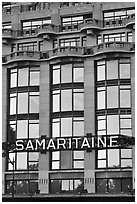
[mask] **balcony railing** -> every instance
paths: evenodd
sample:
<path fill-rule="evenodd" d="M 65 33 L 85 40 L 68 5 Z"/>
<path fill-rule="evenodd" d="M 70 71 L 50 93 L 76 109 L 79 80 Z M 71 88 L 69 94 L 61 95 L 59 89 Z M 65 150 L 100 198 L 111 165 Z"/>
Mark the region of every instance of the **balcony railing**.
<path fill-rule="evenodd" d="M 62 47 L 54 48 L 54 49 L 49 51 L 48 53 L 48 57 L 50 58 L 59 56 L 59 57 L 63 56 L 61 57 L 65 56 L 63 57 L 67 56 L 71 56 L 75 55 L 82 56 L 84 52 L 84 48 L 80 47 L 72 46 L 67 47 L 69 46 L 64 46 Z"/>
<path fill-rule="evenodd" d="M 44 24 L 40 26 L 37 31 L 38 35 L 39 36 L 45 34 L 57 34 L 55 33 L 59 32 L 59 26 L 58 26 L 51 24 Z"/>
<path fill-rule="evenodd" d="M 80 30 L 91 29 L 102 29 L 103 27 L 103 22 L 97 19 L 91 18 L 87 19 L 86 18 L 83 22 L 83 23 L 80 24 Z"/>
<path fill-rule="evenodd" d="M 58 57 L 63 57 L 72 56 L 81 57 L 87 55 L 96 55 L 105 53 L 110 52 L 128 52 L 133 51 L 133 53 L 135 49 L 135 45 L 134 43 L 124 42 L 109 42 L 105 43 L 102 43 L 98 45 L 90 47 L 85 48 L 81 47 L 71 46 L 67 46 L 55 48 L 52 50 L 43 52 L 33 51 L 19 51 L 9 54 L 11 55 L 6 55 L 2 57 L 2 63 L 5 63 L 13 61 L 22 60 L 33 60 L 50 59 Z"/>
<path fill-rule="evenodd" d="M 9 55 L 6 55 L 2 57 L 2 62 L 5 63 L 12 61 L 23 60 L 35 60 L 33 61 L 41 59 L 40 58 L 40 52 L 36 51 L 27 51 L 23 50 L 25 51 L 20 51 L 14 52 Z"/>
<path fill-rule="evenodd" d="M 98 45 L 91 48 L 91 51 L 90 49 L 88 50 L 87 48 L 87 54 L 97 54 L 105 52 L 125 52 L 134 51 L 135 49 L 135 45 L 134 43 L 124 42 L 108 42 L 106 43 L 102 43 Z"/>

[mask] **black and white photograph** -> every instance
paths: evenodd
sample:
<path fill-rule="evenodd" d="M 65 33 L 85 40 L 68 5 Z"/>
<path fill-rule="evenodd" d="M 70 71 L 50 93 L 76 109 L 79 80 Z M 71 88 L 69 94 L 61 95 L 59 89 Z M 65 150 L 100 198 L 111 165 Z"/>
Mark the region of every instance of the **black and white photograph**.
<path fill-rule="evenodd" d="M 129 1 L 104 1 L 100 2 L 94 1 L 89 2 L 85 1 L 59 1 L 50 2 L 46 1 L 37 2 L 27 1 L 2 1 L 1 5 L 2 21 L 1 35 L 2 39 L 1 45 L 2 49 L 2 96 L 2 142 L 2 177 L 1 185 L 3 202 L 128 202 L 135 202 L 135 2 Z"/>

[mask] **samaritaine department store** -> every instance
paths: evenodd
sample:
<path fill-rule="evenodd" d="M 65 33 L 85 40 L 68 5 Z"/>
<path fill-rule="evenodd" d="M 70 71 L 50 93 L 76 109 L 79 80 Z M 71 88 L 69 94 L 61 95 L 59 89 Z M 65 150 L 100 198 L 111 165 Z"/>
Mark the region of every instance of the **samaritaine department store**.
<path fill-rule="evenodd" d="M 79 194 L 110 195 L 128 195 L 135 190 L 135 147 L 134 143 L 135 131 L 135 6 L 134 2 L 13 2 L 3 2 L 2 7 L 2 132 L 3 162 L 2 191 L 3 195 L 59 195 L 66 194 L 75 195 Z"/>

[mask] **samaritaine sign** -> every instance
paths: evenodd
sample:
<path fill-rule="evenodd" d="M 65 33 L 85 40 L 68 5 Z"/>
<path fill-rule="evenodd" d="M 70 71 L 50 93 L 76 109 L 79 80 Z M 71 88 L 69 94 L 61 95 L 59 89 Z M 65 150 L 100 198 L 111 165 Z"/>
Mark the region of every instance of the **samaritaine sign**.
<path fill-rule="evenodd" d="M 90 151 L 91 150 L 97 148 L 101 149 L 102 148 L 114 148 L 119 147 L 122 145 L 127 145 L 125 146 L 133 145 L 134 143 L 134 139 L 133 137 L 121 136 L 116 135 L 112 136 L 98 136 L 96 139 L 96 137 L 91 135 L 90 137 L 88 136 L 82 137 L 78 137 L 52 138 L 46 138 L 46 136 L 44 136 L 39 139 L 30 139 L 26 140 L 20 139 L 21 140 L 16 140 L 14 150 L 19 151 L 41 151 L 60 150 L 80 150 L 85 149 Z"/>

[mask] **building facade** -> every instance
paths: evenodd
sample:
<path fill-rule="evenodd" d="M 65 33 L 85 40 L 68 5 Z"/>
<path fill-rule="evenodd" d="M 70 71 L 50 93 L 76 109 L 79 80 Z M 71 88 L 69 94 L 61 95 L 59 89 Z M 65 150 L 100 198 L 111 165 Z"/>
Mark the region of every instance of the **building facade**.
<path fill-rule="evenodd" d="M 105 136 L 110 137 L 128 136 L 130 138 L 135 137 L 135 19 L 135 6 L 133 2 L 48 2 L 12 3 L 4 2 L 2 8 L 2 49 L 3 47 L 2 67 L 2 141 L 8 144 L 12 144 L 14 140 L 23 140 L 24 144 L 28 139 L 35 139 L 40 138 L 44 135 L 49 138 L 85 137 L 87 134 L 92 135 L 96 138 Z M 87 194 L 127 194 L 135 188 L 135 162 L 134 145 L 126 145 L 121 147 L 109 148 L 96 148 L 91 151 L 81 150 L 54 150 L 45 152 L 31 151 L 15 151 L 11 146 L 4 149 L 6 153 L 3 159 L 3 194 L 12 194 L 14 189 L 14 194 L 59 194 L 68 193 L 73 194 L 85 192 Z"/>

